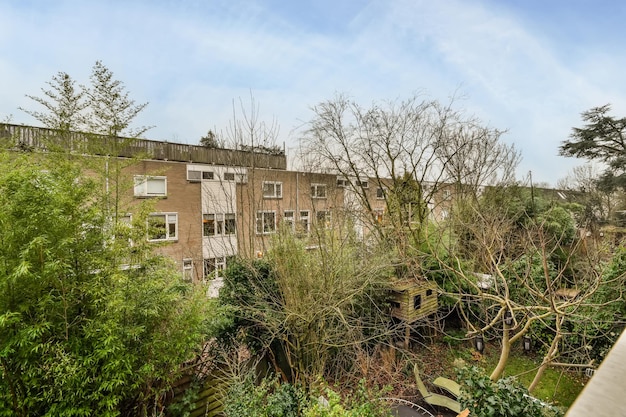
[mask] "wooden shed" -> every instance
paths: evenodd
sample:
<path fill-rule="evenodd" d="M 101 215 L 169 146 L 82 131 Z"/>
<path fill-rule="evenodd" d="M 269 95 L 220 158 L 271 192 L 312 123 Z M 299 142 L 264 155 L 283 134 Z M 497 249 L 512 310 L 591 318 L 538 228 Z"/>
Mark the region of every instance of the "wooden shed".
<path fill-rule="evenodd" d="M 394 317 L 404 321 L 409 324 L 428 316 L 436 312 L 438 308 L 437 284 L 433 282 L 409 280 L 411 281 L 398 281 L 392 284 L 391 291 L 390 303 L 392 307 L 391 314 Z"/>

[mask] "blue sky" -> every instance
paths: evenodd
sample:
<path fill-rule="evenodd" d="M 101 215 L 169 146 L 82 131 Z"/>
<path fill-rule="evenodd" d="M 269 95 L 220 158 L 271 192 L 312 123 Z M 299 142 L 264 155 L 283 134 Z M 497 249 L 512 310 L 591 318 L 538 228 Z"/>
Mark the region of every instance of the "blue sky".
<path fill-rule="evenodd" d="M 265 0 L 152 0 L 94 1 L 84 0 L 4 0 L 0 2 L 0 120 L 12 114 L 13 123 L 37 124 L 17 107 L 39 108 L 24 95 L 41 95 L 40 89 L 59 71 L 65 71 L 80 83 L 86 83 L 95 60 L 102 60 L 138 103 L 150 102 L 136 122 L 153 126 L 147 138 L 194 144 L 208 129 L 225 130 L 233 116 L 233 102 L 249 103 L 251 94 L 260 106 L 260 118 L 280 125 L 278 143 L 285 143 L 291 155 L 297 145 L 298 127 L 313 116 L 310 107 L 343 92 L 361 103 L 407 98 L 416 93 L 445 102 L 453 95 L 459 96 L 456 106 L 492 127 L 509 131 L 502 139 L 517 146 L 524 158 L 518 171 L 520 179 L 532 171 L 533 180 L 554 183 L 583 161 L 558 157 L 558 146 L 580 122 L 581 111 L 611 102 L 614 116 L 626 117 L 626 28 L 626 1 L 538 0 Z"/>

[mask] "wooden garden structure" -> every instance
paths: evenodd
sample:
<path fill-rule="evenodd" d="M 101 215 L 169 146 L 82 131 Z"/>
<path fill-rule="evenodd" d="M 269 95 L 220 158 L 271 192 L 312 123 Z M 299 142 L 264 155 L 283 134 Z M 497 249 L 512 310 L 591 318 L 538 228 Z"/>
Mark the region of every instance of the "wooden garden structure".
<path fill-rule="evenodd" d="M 438 300 L 437 287 L 436 283 L 423 280 L 407 280 L 405 281 L 397 281 L 392 284 L 390 294 L 391 316 L 405 322 L 405 340 L 404 345 L 408 348 L 410 337 L 411 326 L 414 322 L 427 317 L 437 312 L 438 308 Z"/>
<path fill-rule="evenodd" d="M 435 313 L 438 309 L 437 284 L 432 282 L 410 280 L 412 281 L 398 281 L 392 284 L 390 302 L 392 307 L 391 312 L 392 316 L 409 324 Z"/>

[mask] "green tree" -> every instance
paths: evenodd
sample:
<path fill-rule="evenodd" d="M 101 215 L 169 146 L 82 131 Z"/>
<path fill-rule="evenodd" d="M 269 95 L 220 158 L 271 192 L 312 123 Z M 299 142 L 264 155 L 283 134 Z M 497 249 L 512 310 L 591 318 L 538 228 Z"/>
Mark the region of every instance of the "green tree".
<path fill-rule="evenodd" d="M 102 183 L 83 174 L 80 163 L 36 154 L 12 155 L 2 153 L 0 160 L 0 416 L 31 416 L 146 415 L 148 404 L 158 405 L 160 396 L 180 374 L 181 364 L 192 358 L 207 337 L 205 330 L 205 297 L 183 281 L 179 272 L 165 258 L 151 254 L 150 246 L 141 243 L 145 234 L 145 217 L 137 216 L 134 228 L 110 228 L 107 214 L 102 209 Z"/>
<path fill-rule="evenodd" d="M 206 135 L 201 137 L 199 141 L 199 145 L 205 147 L 210 148 L 214 148 L 219 147 L 219 143 L 216 135 L 212 130 L 208 130 Z"/>
<path fill-rule="evenodd" d="M 82 88 L 77 88 L 75 80 L 68 74 L 64 72 L 60 72 L 53 76 L 51 81 L 47 82 L 50 89 L 41 89 L 45 97 L 39 97 L 31 95 L 26 96 L 44 107 L 45 111 L 39 111 L 19 108 L 32 116 L 48 128 L 61 131 L 81 130 L 84 126 L 84 111 L 88 104 L 86 100 L 85 92 Z"/>
<path fill-rule="evenodd" d="M 140 112 L 144 110 L 148 103 L 137 104 L 131 99 L 122 82 L 114 78 L 113 72 L 104 65 L 101 61 L 97 61 L 93 66 L 90 78 L 91 83 L 89 87 L 83 87 L 87 98 L 88 107 L 87 124 L 89 132 L 103 135 L 108 137 L 115 138 L 122 136 L 133 137 L 139 137 L 149 129 L 149 127 L 132 128 L 132 123 Z"/>
<path fill-rule="evenodd" d="M 571 343 L 571 327 L 574 323 L 582 328 L 583 323 L 591 321 L 593 317 L 579 314 L 596 304 L 595 298 L 600 291 L 606 290 L 608 282 L 601 280 L 602 264 L 598 262 L 599 255 L 590 248 L 582 252 L 572 214 L 563 207 L 549 204 L 542 198 L 515 188 L 504 187 L 487 190 L 477 201 L 465 201 L 461 211 L 457 211 L 453 221 L 455 236 L 448 252 L 455 262 L 441 258 L 441 266 L 449 270 L 447 289 L 456 286 L 458 310 L 469 328 L 468 335 L 472 337 L 479 334 L 499 341 L 501 358 L 489 377 L 494 380 L 499 379 L 505 369 L 513 343 L 532 333 L 536 344 L 543 344 L 544 357 L 529 390 L 535 388 L 547 366 L 557 363 L 589 364 L 590 357 L 578 354 L 585 351 L 585 345 Z M 620 297 L 614 292 L 612 297 L 606 300 L 607 305 L 618 302 Z M 504 320 L 510 314 L 510 320 Z"/>
<path fill-rule="evenodd" d="M 593 108 L 582 113 L 582 119 L 586 124 L 582 127 L 574 127 L 569 140 L 563 141 L 559 149 L 561 155 L 599 161 L 609 166 L 600 179 L 600 183 L 604 189 L 609 190 L 626 187 L 626 172 L 624 168 L 626 164 L 626 118 L 617 118 L 609 115 L 612 106 L 608 104 Z"/>

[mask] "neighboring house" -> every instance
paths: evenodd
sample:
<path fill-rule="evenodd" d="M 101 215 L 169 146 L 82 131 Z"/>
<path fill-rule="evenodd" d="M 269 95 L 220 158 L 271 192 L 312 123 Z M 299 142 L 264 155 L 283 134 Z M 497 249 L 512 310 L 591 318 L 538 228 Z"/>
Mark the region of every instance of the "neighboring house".
<path fill-rule="evenodd" d="M 149 215 L 150 233 L 147 241 L 160 242 L 159 251 L 175 260 L 186 278 L 193 281 L 211 282 L 213 293 L 219 286 L 220 273 L 234 256 L 261 257 L 271 243 L 271 237 L 282 227 L 286 227 L 303 237 L 309 237 L 311 248 L 316 244 L 315 237 L 318 231 L 337 227 L 348 217 L 358 236 L 365 237 L 372 221 L 383 223 L 386 210 L 385 185 L 368 178 L 343 178 L 334 174 L 287 171 L 286 155 L 214 148 L 140 139 L 110 138 L 73 132 L 59 140 L 53 130 L 0 123 L 0 140 L 12 140 L 18 149 L 49 150 L 52 143 L 75 154 L 114 158 L 125 162 L 123 172 L 133 179 L 129 187 L 130 201 L 154 200 L 154 209 Z M 367 198 L 369 209 L 365 210 L 361 199 L 357 198 L 357 191 Z M 447 201 L 450 196 L 446 194 L 439 199 Z M 128 162 L 130 157 L 137 158 L 137 162 Z M 132 219 L 132 212 L 124 216 Z"/>

